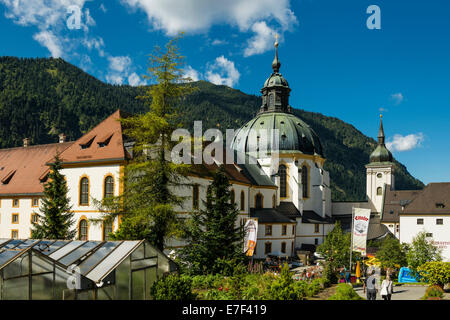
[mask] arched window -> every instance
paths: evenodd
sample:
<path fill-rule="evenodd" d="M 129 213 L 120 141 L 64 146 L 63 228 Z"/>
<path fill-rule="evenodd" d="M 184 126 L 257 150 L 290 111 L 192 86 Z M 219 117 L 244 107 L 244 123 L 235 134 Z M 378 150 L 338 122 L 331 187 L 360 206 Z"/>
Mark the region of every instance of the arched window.
<path fill-rule="evenodd" d="M 261 193 L 258 193 L 255 197 L 255 208 L 258 209 L 262 209 L 263 207 L 263 197 Z"/>
<path fill-rule="evenodd" d="M 303 194 L 303 198 L 307 198 L 309 194 L 309 190 L 308 189 L 309 185 L 308 176 L 308 167 L 304 165 L 303 167 L 302 165 L 302 184 Z"/>
<path fill-rule="evenodd" d="M 232 189 L 230 193 L 231 199 L 231 204 L 235 204 L 235 191 Z"/>
<path fill-rule="evenodd" d="M 109 198 L 114 196 L 114 178 L 111 176 L 107 176 L 104 181 L 104 198 Z"/>
<path fill-rule="evenodd" d="M 287 173 L 286 166 L 284 165 L 280 165 L 279 168 L 278 174 L 280 178 L 280 197 L 284 198 L 287 197 Z"/>
<path fill-rule="evenodd" d="M 103 240 L 106 241 L 110 240 L 110 238 L 109 234 L 113 232 L 113 225 L 112 221 L 106 222 L 108 221 L 104 221 L 103 224 Z"/>
<path fill-rule="evenodd" d="M 281 244 L 281 251 L 282 253 L 286 253 L 286 244 L 287 243 L 283 242 Z"/>
<path fill-rule="evenodd" d="M 79 204 L 82 205 L 89 205 L 89 180 L 87 177 L 83 177 L 80 182 L 80 187 Z"/>
<path fill-rule="evenodd" d="M 276 208 L 276 197 L 277 196 L 273 195 L 272 200 L 272 207 L 275 208 Z"/>
<path fill-rule="evenodd" d="M 245 210 L 245 195 L 244 191 L 241 191 L 240 202 L 240 210 L 243 211 Z"/>
<path fill-rule="evenodd" d="M 87 241 L 88 239 L 88 224 L 87 220 L 83 219 L 79 221 L 79 240 L 82 240 Z"/>
<path fill-rule="evenodd" d="M 377 195 L 382 195 L 382 187 L 378 187 L 377 190 Z"/>
<path fill-rule="evenodd" d="M 273 93 L 272 93 L 270 94 L 269 95 L 269 107 L 273 107 L 275 104 L 275 97 Z"/>
<path fill-rule="evenodd" d="M 199 185 L 194 185 L 193 188 L 193 209 L 198 209 L 199 207 Z"/>

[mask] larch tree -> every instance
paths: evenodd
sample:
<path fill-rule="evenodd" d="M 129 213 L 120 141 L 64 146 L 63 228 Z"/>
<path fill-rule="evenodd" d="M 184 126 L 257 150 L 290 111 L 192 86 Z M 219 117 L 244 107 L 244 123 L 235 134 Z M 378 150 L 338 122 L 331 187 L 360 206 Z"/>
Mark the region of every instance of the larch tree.
<path fill-rule="evenodd" d="M 171 161 L 171 150 L 175 143 L 171 139 L 171 135 L 178 126 L 177 106 L 182 103 L 184 98 L 194 90 L 188 83 L 192 80 L 185 77 L 183 71 L 184 59 L 179 53 L 177 45 L 178 37 L 169 41 L 163 49 L 156 47 L 154 53 L 150 55 L 148 73 L 145 78 L 150 80 L 155 84 L 145 87 L 144 95 L 137 97 L 143 100 L 149 108 L 148 112 L 120 119 L 127 139 L 134 142 L 132 158 L 125 167 L 123 180 L 124 190 L 121 196 L 102 201 L 105 220 L 111 220 L 120 215 L 121 219 L 120 229 L 112 235 L 114 239 L 124 239 L 129 240 L 146 239 L 159 249 L 163 250 L 165 242 L 169 238 L 180 234 L 180 223 L 173 206 L 181 204 L 183 199 L 174 193 L 174 189 L 181 184 L 181 178 L 185 176 L 189 168 L 189 164 L 177 164 Z"/>

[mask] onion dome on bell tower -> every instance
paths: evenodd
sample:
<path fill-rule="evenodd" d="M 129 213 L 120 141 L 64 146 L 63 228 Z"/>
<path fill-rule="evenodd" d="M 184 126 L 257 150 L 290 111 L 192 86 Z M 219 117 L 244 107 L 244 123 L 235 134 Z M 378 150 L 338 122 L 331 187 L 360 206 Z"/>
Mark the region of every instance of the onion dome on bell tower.
<path fill-rule="evenodd" d="M 378 145 L 376 149 L 374 150 L 370 156 L 370 163 L 390 163 L 394 160 L 393 159 L 392 153 L 388 150 L 385 144 L 385 137 L 382 119 L 382 115 L 380 115 L 380 124 L 378 136 Z"/>
<path fill-rule="evenodd" d="M 278 36 L 277 34 L 275 45 L 275 57 L 272 63 L 273 72 L 270 77 L 266 80 L 262 89 L 261 88 L 262 98 L 262 105 L 258 113 L 258 114 L 270 112 L 279 112 L 292 113 L 292 109 L 289 103 L 289 98 L 291 90 L 287 81 L 279 72 L 281 65 L 281 63 L 278 58 Z"/>

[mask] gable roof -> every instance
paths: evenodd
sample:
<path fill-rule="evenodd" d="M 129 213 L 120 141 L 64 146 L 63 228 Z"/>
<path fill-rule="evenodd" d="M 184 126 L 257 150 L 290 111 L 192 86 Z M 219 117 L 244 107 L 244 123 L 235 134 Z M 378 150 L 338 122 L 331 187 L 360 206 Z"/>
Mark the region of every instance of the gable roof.
<path fill-rule="evenodd" d="M 416 214 L 431 215 L 450 214 L 450 183 L 430 183 L 415 197 L 411 203 L 407 205 L 405 209 L 400 215 Z"/>
<path fill-rule="evenodd" d="M 382 217 L 381 222 L 399 222 L 399 215 L 402 211 L 402 207 L 406 207 L 416 196 L 422 192 L 422 190 L 391 190 L 387 187 L 385 191 L 385 196 L 382 213 Z"/>
<path fill-rule="evenodd" d="M 123 116 L 121 111 L 119 109 L 87 133 L 77 140 L 61 154 L 61 158 L 64 164 L 90 162 L 125 160 L 126 158 L 126 153 L 124 147 L 124 142 L 122 126 L 118 120 Z"/>
<path fill-rule="evenodd" d="M 0 196 L 11 195 L 27 195 L 40 194 L 44 191 L 41 181 L 45 174 L 49 169 L 46 164 L 53 159 L 57 152 L 62 152 L 72 145 L 73 142 L 60 143 L 5 149 L 0 149 Z"/>

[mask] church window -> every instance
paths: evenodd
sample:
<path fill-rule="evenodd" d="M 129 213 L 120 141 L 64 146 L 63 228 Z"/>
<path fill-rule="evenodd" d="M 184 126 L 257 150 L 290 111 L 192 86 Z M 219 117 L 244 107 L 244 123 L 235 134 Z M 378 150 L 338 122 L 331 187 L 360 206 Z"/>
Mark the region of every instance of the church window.
<path fill-rule="evenodd" d="M 112 221 L 104 221 L 103 224 L 103 240 L 106 241 L 110 240 L 110 236 L 109 234 L 113 232 L 113 225 Z"/>
<path fill-rule="evenodd" d="M 382 174 L 380 173 L 378 173 L 377 176 L 377 178 L 382 178 Z"/>
<path fill-rule="evenodd" d="M 287 233 L 287 225 L 282 225 L 282 235 L 286 235 Z"/>
<path fill-rule="evenodd" d="M 269 106 L 274 106 L 275 102 L 275 98 L 273 93 L 271 94 L 269 94 Z"/>
<path fill-rule="evenodd" d="M 198 209 L 199 207 L 199 185 L 194 185 L 193 188 L 193 209 Z"/>
<path fill-rule="evenodd" d="M 280 178 L 280 197 L 284 198 L 287 197 L 287 172 L 286 167 L 285 165 L 281 165 L 280 164 L 278 173 Z"/>
<path fill-rule="evenodd" d="M 308 185 L 309 185 L 308 176 L 308 167 L 304 165 L 303 167 L 302 165 L 302 180 L 303 198 L 307 198 L 309 194 Z"/>
<path fill-rule="evenodd" d="M 281 251 L 282 253 L 286 253 L 286 244 L 287 243 L 283 242 L 281 244 Z"/>
<path fill-rule="evenodd" d="M 270 242 L 266 242 L 265 245 L 265 254 L 267 254 L 271 253 L 272 249 L 272 244 Z"/>
<path fill-rule="evenodd" d="M 378 196 L 382 195 L 382 187 L 378 187 L 377 190 L 377 194 Z"/>
<path fill-rule="evenodd" d="M 296 234 L 295 233 L 295 225 L 293 225 L 292 228 L 292 235 Z"/>
<path fill-rule="evenodd" d="M 314 227 L 314 231 L 315 233 L 319 233 L 320 231 L 320 225 L 319 224 L 315 224 Z"/>
<path fill-rule="evenodd" d="M 275 208 L 276 206 L 276 197 L 277 196 L 273 195 L 272 200 L 272 207 Z"/>
<path fill-rule="evenodd" d="M 231 200 L 231 204 L 235 204 L 235 191 L 233 190 L 231 190 L 230 194 Z"/>
<path fill-rule="evenodd" d="M 265 228 L 265 235 L 267 236 L 271 236 L 272 234 L 272 225 L 266 225 Z"/>
<path fill-rule="evenodd" d="M 111 176 L 107 176 L 104 181 L 104 198 L 113 197 L 114 195 L 114 178 Z"/>
<path fill-rule="evenodd" d="M 319 242 L 318 238 L 315 238 L 315 245 L 318 245 L 319 243 Z"/>
<path fill-rule="evenodd" d="M 79 240 L 82 240 L 87 241 L 88 239 L 88 224 L 87 220 L 83 219 L 79 222 Z"/>
<path fill-rule="evenodd" d="M 240 207 L 241 211 L 244 211 L 245 209 L 245 195 L 244 191 L 241 191 L 240 202 Z"/>
<path fill-rule="evenodd" d="M 89 180 L 87 177 L 83 177 L 80 181 L 80 187 L 79 204 L 82 205 L 89 205 Z"/>
<path fill-rule="evenodd" d="M 262 194 L 258 193 L 255 197 L 255 208 L 258 209 L 262 209 L 263 207 L 263 198 Z"/>

